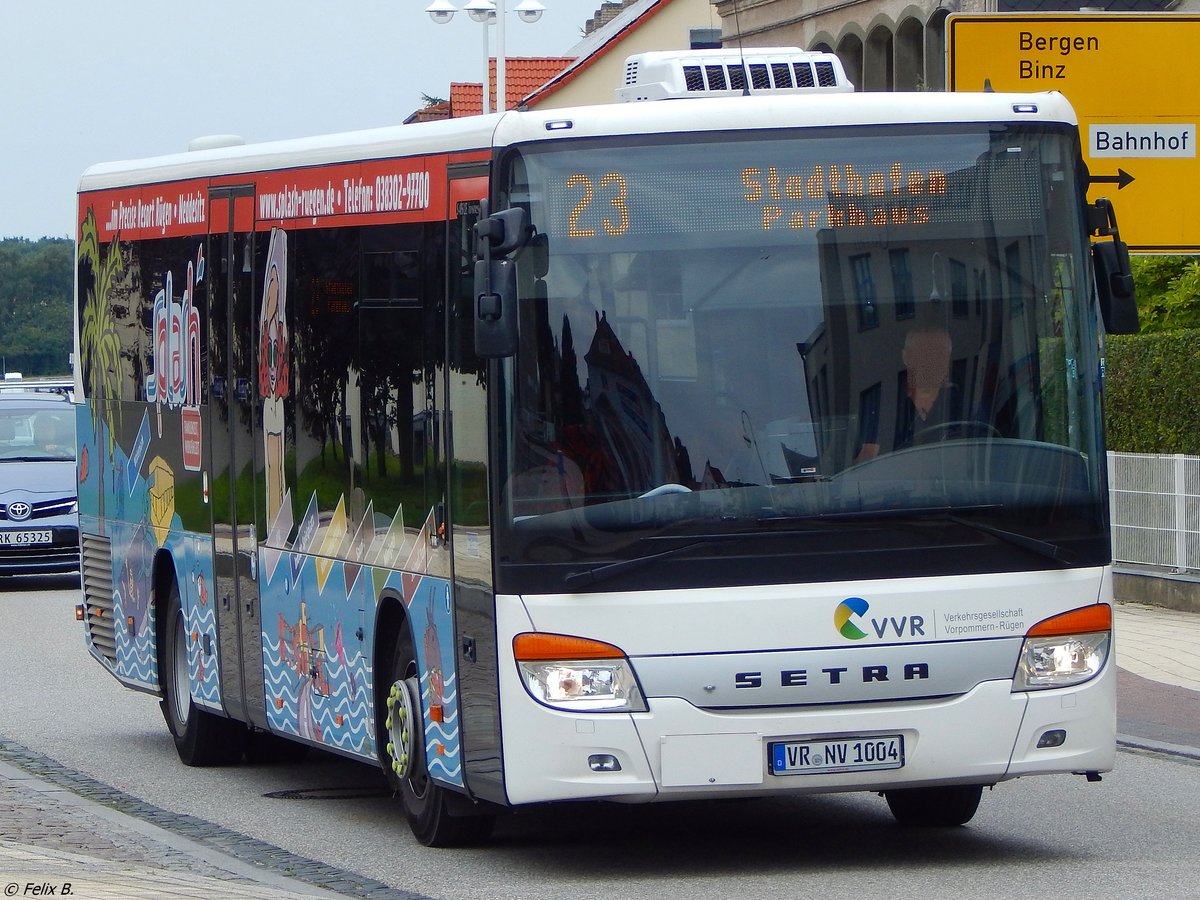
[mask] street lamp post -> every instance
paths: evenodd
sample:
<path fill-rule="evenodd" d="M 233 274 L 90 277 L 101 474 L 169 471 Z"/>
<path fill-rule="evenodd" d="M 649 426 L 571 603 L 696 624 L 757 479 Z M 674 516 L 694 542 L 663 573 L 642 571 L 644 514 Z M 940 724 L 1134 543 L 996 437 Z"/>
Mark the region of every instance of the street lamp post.
<path fill-rule="evenodd" d="M 489 47 L 487 26 L 494 23 L 496 27 L 497 89 L 497 109 L 502 112 L 506 107 L 505 34 L 505 0 L 470 0 L 463 6 L 472 20 L 483 25 L 484 69 L 482 84 L 482 110 L 485 115 L 490 111 L 489 82 Z M 450 0 L 434 0 L 425 10 L 436 24 L 448 24 L 458 10 Z M 538 0 L 521 0 L 514 9 L 521 21 L 531 24 L 539 20 L 545 8 Z"/>

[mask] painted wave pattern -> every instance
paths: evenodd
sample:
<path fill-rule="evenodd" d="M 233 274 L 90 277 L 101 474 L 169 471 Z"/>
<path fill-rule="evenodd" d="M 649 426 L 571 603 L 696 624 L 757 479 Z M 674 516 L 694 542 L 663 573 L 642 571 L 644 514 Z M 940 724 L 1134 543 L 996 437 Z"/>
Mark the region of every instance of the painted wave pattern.
<path fill-rule="evenodd" d="M 215 611 L 212 605 L 190 604 L 186 614 L 190 690 L 195 702 L 214 708 L 220 708 L 219 657 L 215 651 L 216 643 L 212 638 L 213 653 L 204 654 L 204 635 L 216 635 Z"/>
<path fill-rule="evenodd" d="M 344 665 L 335 657 L 323 657 L 322 668 L 329 692 L 327 696 L 315 690 L 310 675 L 299 675 L 282 659 L 280 643 L 264 631 L 264 685 L 268 722 L 277 730 L 376 760 L 372 676 L 369 664 L 359 652 Z M 443 722 L 431 721 L 430 660 L 423 660 L 422 689 L 426 739 L 426 757 L 430 775 L 439 781 L 462 786 L 462 775 L 457 693 L 453 655 L 436 661 L 449 674 L 442 689 Z M 220 684 L 217 654 L 203 655 L 203 642 L 191 637 L 211 634 L 216 642 L 215 613 L 211 605 L 187 604 L 189 678 L 193 697 L 200 704 L 220 707 Z M 118 673 L 125 679 L 151 686 L 158 684 L 152 609 L 135 636 L 117 628 Z M 112 473 L 104 485 L 110 518 L 125 519 L 127 506 L 148 507 L 147 483 L 139 471 L 129 473 L 125 453 L 118 443 L 108 471 Z M 288 552 L 294 578 L 308 576 L 312 557 Z M 117 622 L 125 622 L 120 589 L 113 594 Z M 453 647 L 453 632 L 448 622 L 439 621 L 438 630 L 449 637 L 444 645 Z M 450 588 L 442 579 L 422 577 L 426 590 L 437 584 L 447 593 Z M 391 571 L 385 579 L 390 586 L 402 591 L 400 572 Z M 101 459 L 89 426 L 86 432 L 92 456 Z M 178 516 L 169 525 L 169 541 L 178 536 Z M 431 591 L 412 607 L 431 603 Z M 409 609 L 416 619 L 424 618 L 415 607 Z M 116 576 L 122 561 L 114 558 Z M 341 575 L 342 564 L 338 561 L 334 571 Z"/>
<path fill-rule="evenodd" d="M 157 685 L 157 671 L 155 650 L 153 617 L 149 615 L 136 635 L 129 635 L 127 628 L 123 627 L 126 620 L 126 615 L 123 609 L 123 598 L 120 589 L 113 591 L 114 609 L 113 620 L 117 624 L 116 633 L 117 670 L 123 679 L 149 686 Z"/>
<path fill-rule="evenodd" d="M 459 736 L 456 676 L 452 674 L 444 683 L 442 700 L 444 713 L 443 722 L 434 722 L 427 711 L 431 708 L 431 687 L 427 671 L 422 677 L 422 706 L 425 711 L 425 757 L 430 778 L 461 786 L 462 780 L 461 754 Z"/>
<path fill-rule="evenodd" d="M 371 704 L 372 691 L 362 654 L 347 659 L 345 667 L 333 656 L 325 658 L 322 664 L 330 689 L 329 696 L 317 693 L 308 675 L 300 676 L 281 658 L 279 642 L 264 631 L 264 672 L 268 723 L 277 730 L 327 745 L 371 759 L 375 758 Z"/>

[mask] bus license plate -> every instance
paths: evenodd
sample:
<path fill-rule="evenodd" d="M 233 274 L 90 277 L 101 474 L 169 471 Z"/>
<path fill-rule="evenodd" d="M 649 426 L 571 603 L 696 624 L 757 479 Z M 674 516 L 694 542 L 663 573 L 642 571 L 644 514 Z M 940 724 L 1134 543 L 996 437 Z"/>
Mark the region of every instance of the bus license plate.
<path fill-rule="evenodd" d="M 48 544 L 52 542 L 52 530 L 43 530 L 7 531 L 0 531 L 0 546 L 21 546 L 43 544 Z"/>
<path fill-rule="evenodd" d="M 769 744 L 770 772 L 775 775 L 815 774 L 894 769 L 904 767 L 904 750 L 903 735 L 897 735 L 857 736 L 816 740 L 777 742 Z"/>

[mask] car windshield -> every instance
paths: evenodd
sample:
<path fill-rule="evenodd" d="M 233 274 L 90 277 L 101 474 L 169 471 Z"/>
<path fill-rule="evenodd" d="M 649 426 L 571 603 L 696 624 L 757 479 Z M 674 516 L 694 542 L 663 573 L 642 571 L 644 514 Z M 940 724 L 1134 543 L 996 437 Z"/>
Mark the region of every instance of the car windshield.
<path fill-rule="evenodd" d="M 74 424 L 72 407 L 65 402 L 58 406 L 27 404 L 20 401 L 4 400 L 0 405 L 0 461 L 75 460 Z"/>
<path fill-rule="evenodd" d="M 505 159 L 510 204 L 527 206 L 537 235 L 518 259 L 521 350 L 502 367 L 504 472 L 497 485 L 498 578 L 514 590 L 832 579 L 955 571 L 991 571 L 1104 562 L 1102 457 L 1098 432 L 1097 335 L 1090 310 L 1075 133 L 1061 127 L 979 125 L 912 129 L 821 129 L 684 144 L 675 139 L 582 142 L 522 148 Z"/>

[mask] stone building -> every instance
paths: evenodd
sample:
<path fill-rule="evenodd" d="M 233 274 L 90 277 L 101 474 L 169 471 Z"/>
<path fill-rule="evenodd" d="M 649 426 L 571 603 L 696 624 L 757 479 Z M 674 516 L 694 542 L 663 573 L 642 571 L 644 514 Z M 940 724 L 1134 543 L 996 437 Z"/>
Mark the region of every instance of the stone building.
<path fill-rule="evenodd" d="M 1100 7 L 1070 0 L 715 0 L 722 23 L 723 46 L 794 46 L 814 50 L 831 50 L 839 55 L 850 79 L 859 90 L 878 91 L 944 90 L 946 86 L 946 19 L 951 13 L 1138 12 L 1154 13 L 1200 10 L 1200 0 L 1115 0 Z"/>

